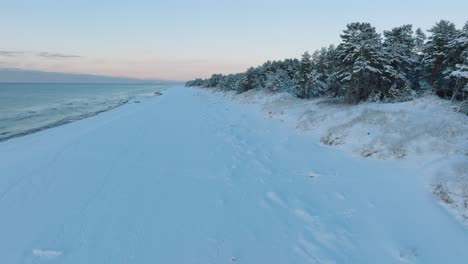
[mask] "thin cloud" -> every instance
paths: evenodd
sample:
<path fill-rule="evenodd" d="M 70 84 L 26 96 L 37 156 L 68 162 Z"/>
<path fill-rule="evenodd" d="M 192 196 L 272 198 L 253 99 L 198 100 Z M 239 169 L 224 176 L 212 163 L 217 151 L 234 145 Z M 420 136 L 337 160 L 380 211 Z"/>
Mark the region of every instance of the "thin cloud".
<path fill-rule="evenodd" d="M 58 53 L 40 52 L 36 54 L 38 55 L 37 56 L 48 58 L 59 58 L 57 59 L 64 58 L 80 58 L 83 56 L 73 55 Z"/>
<path fill-rule="evenodd" d="M 0 56 L 11 57 L 16 57 L 16 56 L 24 54 L 24 52 L 16 51 L 6 51 L 0 50 Z"/>

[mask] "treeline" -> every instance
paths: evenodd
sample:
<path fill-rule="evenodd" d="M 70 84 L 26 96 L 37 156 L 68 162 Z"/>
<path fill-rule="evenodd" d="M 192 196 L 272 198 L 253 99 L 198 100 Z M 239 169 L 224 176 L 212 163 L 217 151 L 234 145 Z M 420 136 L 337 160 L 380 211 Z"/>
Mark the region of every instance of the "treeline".
<path fill-rule="evenodd" d="M 380 101 L 396 101 L 409 100 L 416 94 L 431 89 L 440 97 L 455 100 L 468 100 L 468 21 L 462 29 L 457 29 L 453 23 L 443 20 L 431 27 L 428 38 L 420 28 L 413 32 L 412 25 L 404 25 L 384 32 L 382 37 L 370 23 L 350 23 L 341 35 L 342 42 L 337 46 L 332 45 L 311 53 L 305 52 L 300 59 L 288 59 L 281 61 L 269 61 L 258 67 L 250 68 L 243 73 L 224 75 L 215 73 L 210 79 L 198 79 L 187 82 L 186 86 L 195 86 L 210 87 L 243 92 L 253 89 L 267 89 L 271 91 L 286 91 L 305 99 L 324 96 L 331 97 L 341 97 L 352 104 L 367 100 Z"/>

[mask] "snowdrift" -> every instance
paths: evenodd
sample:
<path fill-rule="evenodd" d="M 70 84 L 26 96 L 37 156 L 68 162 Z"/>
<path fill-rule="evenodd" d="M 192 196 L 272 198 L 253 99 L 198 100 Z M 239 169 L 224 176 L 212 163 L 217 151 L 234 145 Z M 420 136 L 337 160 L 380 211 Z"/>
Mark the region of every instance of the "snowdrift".
<path fill-rule="evenodd" d="M 361 157 L 384 160 L 397 160 L 405 166 L 417 167 L 430 190 L 440 203 L 451 211 L 463 222 L 468 223 L 468 119 L 466 115 L 454 111 L 454 107 L 452 103 L 434 96 L 425 96 L 412 101 L 396 103 L 362 103 L 358 105 L 349 105 L 332 98 L 324 98 L 309 100 L 301 100 L 288 93 L 272 93 L 265 90 L 253 90 L 239 94 L 232 92 L 217 91 L 237 101 L 255 107 L 269 118 L 274 118 L 293 126 L 302 133 L 307 133 L 323 144 L 337 148 Z"/>

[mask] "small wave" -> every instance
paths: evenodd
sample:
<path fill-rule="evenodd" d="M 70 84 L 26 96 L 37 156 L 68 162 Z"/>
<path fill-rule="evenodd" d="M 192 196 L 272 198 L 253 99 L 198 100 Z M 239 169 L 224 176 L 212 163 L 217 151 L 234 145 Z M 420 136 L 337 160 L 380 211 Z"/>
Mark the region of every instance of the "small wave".
<path fill-rule="evenodd" d="M 36 84 L 25 84 L 25 93 L 18 93 L 16 88 L 10 91 L 10 95 L 16 94 L 19 104 L 12 101 L 12 104 L 0 106 L 0 141 L 4 141 L 16 137 L 22 136 L 65 124 L 93 116 L 120 106 L 130 101 L 154 96 L 154 93 L 166 89 L 165 87 L 148 85 L 149 86 L 105 86 L 90 86 L 51 87 L 49 91 L 43 86 L 37 89 L 30 89 Z M 38 91 L 37 95 L 32 93 Z"/>
<path fill-rule="evenodd" d="M 20 130 L 13 132 L 2 132 L 0 135 L 0 142 L 8 140 L 14 138 L 38 132 L 44 130 L 63 125 L 97 115 L 98 114 L 108 111 L 121 106 L 127 103 L 129 101 L 125 100 L 115 105 L 102 109 L 92 112 L 84 113 L 76 115 L 71 115 L 56 121 L 44 124 L 44 125 L 28 129 Z"/>

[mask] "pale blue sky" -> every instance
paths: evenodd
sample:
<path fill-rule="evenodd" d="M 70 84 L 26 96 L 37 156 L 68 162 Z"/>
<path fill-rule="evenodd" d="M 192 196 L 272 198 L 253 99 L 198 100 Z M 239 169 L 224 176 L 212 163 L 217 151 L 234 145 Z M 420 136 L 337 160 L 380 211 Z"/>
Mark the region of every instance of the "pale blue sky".
<path fill-rule="evenodd" d="M 43 70 L 100 74 L 148 78 L 176 79 L 180 80 L 189 79 L 197 76 L 206 77 L 214 72 L 227 73 L 241 71 L 250 66 L 254 66 L 270 59 L 282 59 L 288 57 L 297 57 L 306 50 L 312 51 L 323 46 L 340 43 L 339 35 L 347 23 L 357 21 L 371 22 L 379 31 L 407 23 L 427 29 L 440 19 L 447 19 L 461 27 L 468 18 L 468 1 L 454 0 L 437 1 L 433 0 L 420 1 L 400 0 L 375 1 L 365 0 L 343 1 L 318 1 L 292 0 L 288 1 L 206 0 L 193 1 L 183 0 L 166 1 L 136 0 L 132 1 L 86 0 L 77 1 L 59 0 L 0 0 L 0 30 L 1 34 L 0 51 L 0 67 L 12 67 Z M 43 56 L 42 51 L 57 56 Z M 61 55 L 75 55 L 81 57 L 70 57 Z"/>

